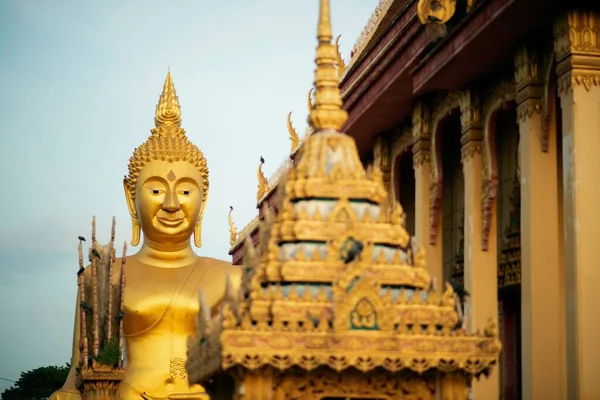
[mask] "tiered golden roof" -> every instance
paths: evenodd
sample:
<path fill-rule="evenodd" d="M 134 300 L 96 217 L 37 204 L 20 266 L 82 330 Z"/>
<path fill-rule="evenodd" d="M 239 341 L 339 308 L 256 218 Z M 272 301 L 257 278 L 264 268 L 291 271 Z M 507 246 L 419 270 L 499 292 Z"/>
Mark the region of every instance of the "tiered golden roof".
<path fill-rule="evenodd" d="M 324 366 L 338 372 L 351 367 L 363 372 L 381 368 L 393 372 L 408 370 L 421 373 L 432 368 L 446 372 L 461 371 L 470 376 L 487 373 L 498 357 L 501 346 L 493 323 L 489 324 L 483 335 L 467 333 L 457 329 L 458 321 L 453 290 L 449 284 L 441 297 L 432 288 L 430 274 L 426 271 L 423 251 L 416 248 L 404 226 L 404 213 L 400 204 L 390 207 L 381 172 L 376 168 L 366 172 L 359 158 L 354 139 L 339 132 L 348 115 L 342 110 L 336 66 L 336 47 L 331 44 L 332 35 L 329 17 L 329 0 L 320 0 L 321 6 L 318 33 L 314 106 L 310 114 L 310 122 L 315 131 L 303 144 L 299 160 L 279 183 L 277 217 L 265 210 L 266 218 L 261 223 L 261 238 L 257 248 L 247 239 L 246 268 L 240 293 L 232 293 L 223 304 L 219 318 L 211 321 L 203 319 L 196 337 L 190 339 L 187 367 L 191 384 L 205 382 L 221 370 L 231 370 L 238 367 L 249 370 L 271 367 L 282 371 L 295 367 L 308 371 Z M 211 315 L 205 308 L 202 315 Z"/>

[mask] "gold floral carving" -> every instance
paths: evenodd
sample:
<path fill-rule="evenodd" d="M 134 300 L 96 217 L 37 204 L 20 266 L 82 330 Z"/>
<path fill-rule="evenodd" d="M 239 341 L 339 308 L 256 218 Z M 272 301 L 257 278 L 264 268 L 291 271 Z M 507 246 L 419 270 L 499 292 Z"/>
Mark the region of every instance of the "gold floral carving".
<path fill-rule="evenodd" d="M 517 90 L 520 90 L 526 86 L 540 83 L 540 63 L 538 50 L 534 48 L 534 44 L 529 43 L 520 46 L 515 53 L 514 61 L 515 69 L 514 74 Z"/>
<path fill-rule="evenodd" d="M 413 130 L 412 126 L 408 125 L 401 128 L 394 138 L 393 143 L 391 147 L 392 148 L 391 152 L 392 156 L 391 159 L 394 160 L 400 155 L 404 154 L 405 152 L 409 151 L 415 140 L 413 134 Z"/>
<path fill-rule="evenodd" d="M 414 106 L 412 112 L 412 123 L 413 129 L 412 131 L 415 140 L 431 139 L 431 112 L 429 106 L 426 102 L 422 101 L 418 101 Z"/>
<path fill-rule="evenodd" d="M 384 187 L 387 193 L 390 193 L 390 189 L 393 175 L 392 170 L 392 146 L 391 144 L 392 138 L 391 134 L 380 134 L 377 138 L 374 144 L 374 159 L 373 166 L 378 168 L 381 170 Z M 390 195 L 390 201 L 393 199 Z"/>
<path fill-rule="evenodd" d="M 461 161 L 463 164 L 471 159 L 476 155 L 482 155 L 482 145 L 481 141 L 472 140 L 462 146 L 461 151 Z"/>
<path fill-rule="evenodd" d="M 461 115 L 461 125 L 463 134 L 471 130 L 477 130 L 481 129 L 481 105 L 478 92 L 471 87 L 460 92 L 459 104 Z"/>
<path fill-rule="evenodd" d="M 535 114 L 541 114 L 542 110 L 542 103 L 540 99 L 529 99 L 518 105 L 517 110 L 517 120 L 520 122 L 525 121 L 531 118 Z"/>
<path fill-rule="evenodd" d="M 440 136 L 444 133 L 439 131 L 439 126 L 442 121 L 450 115 L 450 113 L 460 107 L 460 92 L 456 91 L 451 91 L 439 96 L 433 109 L 433 127 L 431 135 L 432 141 L 431 145 L 432 151 L 431 157 L 430 184 L 429 216 L 430 220 L 429 229 L 429 240 L 430 244 L 435 244 L 436 240 L 437 229 L 439 221 L 439 213 L 442 197 L 442 187 L 443 183 L 442 179 L 441 152 L 439 146 Z"/>
<path fill-rule="evenodd" d="M 592 11 L 570 10 L 559 17 L 554 25 L 554 44 L 557 63 L 570 56 L 594 56 L 600 54 L 600 42 L 599 38 L 600 14 L 596 11 Z"/>
<path fill-rule="evenodd" d="M 594 87 L 600 87 L 600 75 L 589 73 L 588 74 L 571 71 L 565 73 L 560 77 L 558 79 L 558 91 L 560 95 L 565 95 L 571 92 L 575 87 L 580 86 L 584 87 L 586 91 L 590 91 Z"/>
<path fill-rule="evenodd" d="M 557 65 L 556 69 L 559 76 L 558 85 L 559 92 L 562 96 L 577 86 L 582 86 L 588 91 L 595 87 L 600 85 L 600 13 L 593 11 L 570 10 L 559 17 L 554 25 L 554 46 Z"/>
<path fill-rule="evenodd" d="M 415 154 L 413 156 L 413 168 L 416 169 L 422 166 L 426 163 L 429 164 L 430 162 L 430 155 L 429 150 L 420 150 Z"/>
<path fill-rule="evenodd" d="M 516 86 L 513 79 L 505 79 L 493 85 L 488 91 L 486 95 L 486 100 L 483 106 L 484 124 L 482 155 L 482 203 L 481 207 L 482 213 L 482 250 L 487 251 L 492 222 L 493 214 L 493 203 L 497 194 L 498 180 L 495 144 L 495 127 L 493 122 L 495 114 L 500 110 L 511 106 L 514 102 L 516 98 Z"/>
<path fill-rule="evenodd" d="M 395 374 L 391 373 L 365 374 L 354 372 L 347 372 L 343 374 L 337 374 L 331 371 L 321 369 L 310 373 L 282 374 L 276 377 L 274 383 L 275 393 L 274 400 L 321 400 L 333 397 L 346 399 L 359 398 L 367 398 L 379 400 L 435 400 L 435 385 L 431 376 L 422 376 L 412 373 Z"/>
<path fill-rule="evenodd" d="M 456 9 L 456 0 L 419 0 L 417 7 L 417 14 L 421 23 L 424 24 L 444 24 L 450 20 L 454 16 Z"/>

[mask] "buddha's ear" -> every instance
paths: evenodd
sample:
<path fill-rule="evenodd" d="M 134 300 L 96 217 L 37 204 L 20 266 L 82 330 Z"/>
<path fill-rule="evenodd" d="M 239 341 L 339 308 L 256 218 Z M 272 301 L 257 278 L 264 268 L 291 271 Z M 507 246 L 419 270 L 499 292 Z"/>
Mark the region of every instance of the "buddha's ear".
<path fill-rule="evenodd" d="M 206 205 L 206 194 L 204 194 L 204 198 L 203 198 L 199 214 L 198 220 L 194 229 L 194 244 L 197 248 L 201 248 L 202 246 L 201 234 L 202 232 L 202 223 Z"/>
<path fill-rule="evenodd" d="M 132 224 L 132 234 L 131 245 L 136 247 L 139 243 L 140 239 L 141 228 L 137 216 L 137 212 L 135 204 L 135 200 L 130 191 L 127 182 L 126 177 L 123 181 L 123 183 L 126 201 L 130 215 Z"/>

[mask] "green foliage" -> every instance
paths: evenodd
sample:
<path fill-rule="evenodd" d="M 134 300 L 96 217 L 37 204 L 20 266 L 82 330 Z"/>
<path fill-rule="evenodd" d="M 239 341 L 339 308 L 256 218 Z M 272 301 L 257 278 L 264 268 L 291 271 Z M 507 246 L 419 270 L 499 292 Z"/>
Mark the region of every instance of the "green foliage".
<path fill-rule="evenodd" d="M 50 366 L 37 368 L 26 372 L 22 372 L 20 377 L 12 387 L 4 391 L 1 396 L 1 400 L 45 400 L 54 392 L 62 387 L 68 376 L 70 368 L 70 362 L 61 367 L 57 366 Z"/>
<path fill-rule="evenodd" d="M 111 366 L 115 368 L 118 366 L 119 360 L 119 342 L 117 338 L 112 338 L 104 347 L 99 353 L 96 359 L 99 363 Z"/>

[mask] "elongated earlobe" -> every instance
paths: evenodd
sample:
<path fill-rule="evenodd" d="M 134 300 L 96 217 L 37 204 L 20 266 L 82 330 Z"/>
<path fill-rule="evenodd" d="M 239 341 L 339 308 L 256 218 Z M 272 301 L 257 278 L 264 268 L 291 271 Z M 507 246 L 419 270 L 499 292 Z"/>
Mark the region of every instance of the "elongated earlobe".
<path fill-rule="evenodd" d="M 197 248 L 201 248 L 202 246 L 201 234 L 202 228 L 202 219 L 199 219 L 196 225 L 193 233 L 194 235 L 194 244 Z"/>
<path fill-rule="evenodd" d="M 136 214 L 135 203 L 134 199 L 129 190 L 127 183 L 127 178 L 125 178 L 123 182 L 124 191 L 125 193 L 126 201 L 130 215 L 132 224 L 132 234 L 131 245 L 134 246 L 138 245 L 140 241 L 141 228 Z"/>
<path fill-rule="evenodd" d="M 138 245 L 140 241 L 141 227 L 137 219 L 133 217 L 131 218 L 132 224 L 132 234 L 131 243 L 129 243 L 133 246 L 137 246 Z"/>

